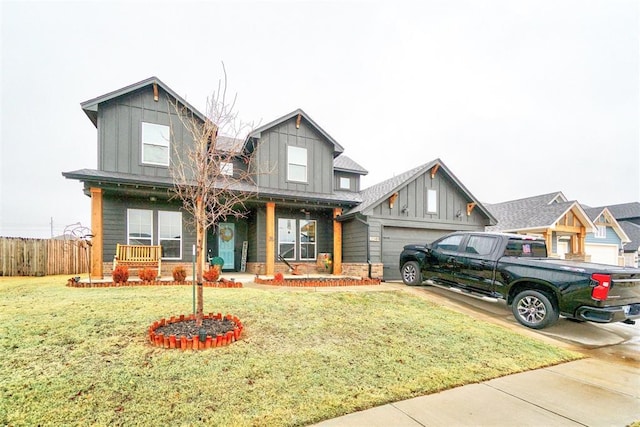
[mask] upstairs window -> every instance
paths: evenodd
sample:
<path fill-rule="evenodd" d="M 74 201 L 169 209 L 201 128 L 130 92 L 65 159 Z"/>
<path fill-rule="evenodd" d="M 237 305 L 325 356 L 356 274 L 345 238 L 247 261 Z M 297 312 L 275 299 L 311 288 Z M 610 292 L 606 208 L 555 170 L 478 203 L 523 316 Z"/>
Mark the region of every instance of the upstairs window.
<path fill-rule="evenodd" d="M 153 211 L 149 210 L 129 209 L 127 211 L 127 243 L 133 245 L 152 245 L 153 237 L 152 233 L 153 227 Z"/>
<path fill-rule="evenodd" d="M 348 190 L 351 189 L 351 179 L 347 177 L 340 177 L 339 180 L 339 188 Z"/>
<path fill-rule="evenodd" d="M 437 213 L 437 194 L 436 190 L 431 189 L 427 189 L 427 213 Z"/>
<path fill-rule="evenodd" d="M 162 255 L 163 259 L 181 259 L 182 239 L 182 212 L 158 211 L 158 236 L 159 244 L 162 248 Z"/>
<path fill-rule="evenodd" d="M 287 155 L 287 179 L 291 181 L 302 182 L 307 183 L 307 149 L 302 147 L 288 146 Z"/>
<path fill-rule="evenodd" d="M 596 225 L 596 229 L 594 233 L 594 236 L 595 238 L 604 239 L 606 238 L 606 226 L 600 225 Z"/>
<path fill-rule="evenodd" d="M 169 126 L 143 122 L 141 124 L 142 159 L 142 163 L 145 164 L 165 166 L 169 166 L 170 140 L 170 130 Z"/>

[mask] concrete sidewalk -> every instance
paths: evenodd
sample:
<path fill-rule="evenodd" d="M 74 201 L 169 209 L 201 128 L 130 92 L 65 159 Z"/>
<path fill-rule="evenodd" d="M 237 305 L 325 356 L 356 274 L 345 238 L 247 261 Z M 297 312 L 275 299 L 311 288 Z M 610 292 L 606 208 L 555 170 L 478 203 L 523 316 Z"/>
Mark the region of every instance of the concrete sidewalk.
<path fill-rule="evenodd" d="M 321 427 L 348 426 L 404 426 L 408 427 L 429 426 L 614 426 L 623 427 L 640 420 L 640 371 L 635 367 L 593 359 L 584 359 L 555 366 L 507 376 L 472 385 L 464 386 L 438 393 L 389 404 L 322 422 L 315 425 Z"/>

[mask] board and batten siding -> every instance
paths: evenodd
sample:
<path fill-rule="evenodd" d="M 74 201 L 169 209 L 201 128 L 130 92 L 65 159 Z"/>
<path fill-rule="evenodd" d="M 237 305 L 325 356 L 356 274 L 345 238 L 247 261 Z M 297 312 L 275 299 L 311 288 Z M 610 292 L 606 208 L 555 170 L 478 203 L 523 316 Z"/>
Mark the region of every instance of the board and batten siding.
<path fill-rule="evenodd" d="M 189 218 L 189 214 L 181 210 L 178 205 L 159 201 L 152 204 L 146 199 L 118 197 L 110 197 L 105 195 L 103 202 L 103 261 L 106 262 L 112 261 L 115 254 L 116 244 L 127 244 L 127 209 L 136 209 L 149 210 L 153 211 L 153 244 L 158 245 L 158 211 L 182 211 L 182 261 L 192 262 L 192 248 L 196 241 L 195 232 L 186 224 Z"/>
<path fill-rule="evenodd" d="M 104 171 L 125 173 L 151 177 L 170 177 L 169 167 L 164 166 L 142 165 L 141 123 L 145 122 L 169 126 L 172 128 L 170 147 L 170 161 L 173 161 L 175 148 L 183 151 L 188 144 L 192 144 L 192 136 L 184 127 L 178 118 L 171 104 L 170 97 L 161 88 L 159 101 L 154 101 L 151 87 L 146 87 L 124 96 L 102 103 L 98 111 L 98 169 Z"/>
<path fill-rule="evenodd" d="M 391 208 L 388 199 L 379 204 L 372 209 L 371 215 L 383 218 L 401 218 L 407 220 L 416 220 L 437 223 L 447 223 L 457 227 L 472 226 L 472 227 L 488 225 L 488 219 L 478 209 L 474 209 L 467 217 L 467 204 L 470 202 L 467 197 L 451 179 L 440 170 L 433 179 L 429 172 L 422 174 L 399 190 L 397 199 Z M 435 190 L 437 198 L 437 212 L 433 213 L 427 212 L 427 193 L 429 189 Z"/>
<path fill-rule="evenodd" d="M 343 262 L 350 263 L 362 263 L 367 262 L 367 245 L 369 240 L 368 229 L 368 225 L 360 221 L 354 219 L 342 223 L 343 238 L 342 242 Z M 348 236 L 348 238 L 344 238 L 344 236 Z"/>
<path fill-rule="evenodd" d="M 326 194 L 331 194 L 333 190 L 333 158 L 334 146 L 311 127 L 306 120 L 302 120 L 299 129 L 295 125 L 295 117 L 277 126 L 262 133 L 255 155 L 260 169 L 257 175 L 257 182 L 259 187 Z M 287 149 L 290 145 L 307 149 L 307 183 L 291 181 L 287 179 Z"/>

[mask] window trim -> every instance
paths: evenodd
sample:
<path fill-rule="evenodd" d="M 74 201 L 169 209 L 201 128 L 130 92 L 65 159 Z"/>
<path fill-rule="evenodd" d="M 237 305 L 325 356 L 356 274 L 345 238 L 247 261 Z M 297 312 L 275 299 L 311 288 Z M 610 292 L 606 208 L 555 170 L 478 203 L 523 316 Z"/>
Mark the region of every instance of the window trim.
<path fill-rule="evenodd" d="M 298 225 L 298 230 L 299 260 L 302 261 L 313 261 L 317 260 L 317 243 L 318 225 L 318 221 L 314 219 L 297 219 Z M 303 222 L 310 223 L 314 223 L 314 231 L 315 233 L 313 241 L 303 242 L 302 239 L 303 234 L 302 229 L 305 224 L 303 226 Z M 314 255 L 312 258 L 308 257 L 302 258 L 303 251 L 302 249 L 303 245 L 308 247 L 313 246 L 314 250 Z"/>
<path fill-rule="evenodd" d="M 277 240 L 278 244 L 277 249 L 278 251 L 277 256 L 282 255 L 281 249 L 281 245 L 284 244 L 291 245 L 293 242 L 293 257 L 284 257 L 284 259 L 289 260 L 295 261 L 297 258 L 297 237 L 294 233 L 294 242 L 287 241 L 283 241 L 281 238 L 283 237 L 280 231 L 280 225 L 281 221 L 291 221 L 293 224 L 292 230 L 295 234 L 297 231 L 297 220 L 294 218 L 277 218 L 277 226 L 278 236 Z"/>
<path fill-rule="evenodd" d="M 164 256 L 165 250 L 162 251 L 163 254 L 162 259 L 171 260 L 181 260 L 183 253 L 183 237 L 182 216 L 182 212 L 178 211 L 166 211 L 158 210 L 158 245 L 161 246 L 163 241 L 179 241 L 179 257 L 168 257 Z M 180 234 L 180 238 L 163 238 L 161 234 L 162 217 L 166 215 L 175 215 L 178 217 L 178 221 Z"/>
<path fill-rule="evenodd" d="M 140 136 L 141 155 L 140 160 L 143 165 L 163 166 L 168 167 L 170 163 L 171 138 L 169 126 L 155 123 L 141 121 Z M 166 148 L 166 162 L 157 162 L 145 160 L 145 146 L 160 147 Z M 164 136 L 165 132 L 167 137 L 165 141 L 153 141 L 145 142 L 145 127 L 148 126 L 162 128 L 161 132 Z"/>
<path fill-rule="evenodd" d="M 607 227 L 604 225 L 596 225 L 596 229 L 594 231 L 594 238 L 599 239 L 606 239 L 607 235 Z"/>
<path fill-rule="evenodd" d="M 303 183 L 308 183 L 308 151 L 306 147 L 302 147 L 289 145 L 287 147 L 287 180 L 289 181 Z M 304 168 L 304 179 L 298 179 L 292 177 L 292 166 Z M 292 157 L 296 157 L 295 152 L 298 151 L 298 155 L 302 156 L 302 152 L 304 152 L 304 164 L 300 163 L 295 163 Z"/>
<path fill-rule="evenodd" d="M 351 185 L 352 179 L 349 177 L 344 176 L 340 176 L 339 179 L 339 189 L 344 190 L 351 190 Z M 344 184 L 346 181 L 346 187 Z"/>
<path fill-rule="evenodd" d="M 128 208 L 127 211 L 127 219 L 126 228 L 127 226 L 126 234 L 127 244 L 131 244 L 131 213 L 135 211 L 139 212 L 143 212 L 149 215 L 150 222 L 149 226 L 150 238 L 142 238 L 138 237 L 137 240 L 149 240 L 149 246 L 153 245 L 154 237 L 153 230 L 154 232 L 153 221 L 153 210 L 146 209 L 142 209 Z"/>
<path fill-rule="evenodd" d="M 429 214 L 437 214 L 438 210 L 437 203 L 438 205 L 437 196 L 437 190 L 433 189 L 427 189 L 426 198 L 426 212 Z"/>

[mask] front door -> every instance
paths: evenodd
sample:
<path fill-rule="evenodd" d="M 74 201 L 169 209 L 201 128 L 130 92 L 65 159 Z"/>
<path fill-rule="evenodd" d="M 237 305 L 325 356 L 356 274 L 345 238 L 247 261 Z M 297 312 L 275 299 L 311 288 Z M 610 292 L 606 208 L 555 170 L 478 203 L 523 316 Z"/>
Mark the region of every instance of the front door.
<path fill-rule="evenodd" d="M 218 256 L 224 260 L 223 270 L 235 270 L 235 223 L 219 223 L 218 244 Z"/>

